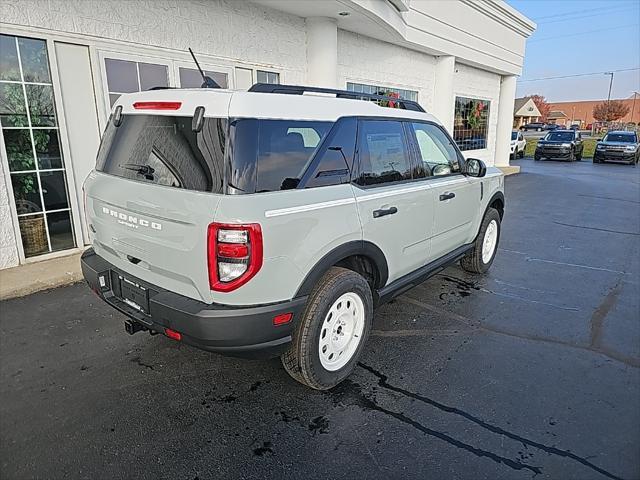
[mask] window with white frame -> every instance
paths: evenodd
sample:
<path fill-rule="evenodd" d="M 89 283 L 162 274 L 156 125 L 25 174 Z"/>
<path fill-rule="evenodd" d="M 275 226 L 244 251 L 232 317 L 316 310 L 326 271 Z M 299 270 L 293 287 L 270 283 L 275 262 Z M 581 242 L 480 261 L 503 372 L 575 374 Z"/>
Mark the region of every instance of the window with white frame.
<path fill-rule="evenodd" d="M 180 88 L 198 88 L 202 86 L 203 80 L 199 70 L 193 68 L 179 67 L 179 72 Z M 222 88 L 228 88 L 228 74 L 223 72 L 219 72 L 211 70 L 204 70 L 204 74 L 212 79 Z"/>
<path fill-rule="evenodd" d="M 414 101 L 418 101 L 418 92 L 416 91 L 391 87 L 387 87 L 382 85 L 376 85 L 347 82 L 347 90 L 355 92 L 379 95 L 392 96 L 397 96 L 397 98 Z"/>
<path fill-rule="evenodd" d="M 148 90 L 155 87 L 168 87 L 169 85 L 167 65 L 142 62 L 112 58 L 104 58 L 110 107 L 112 107 L 121 94 L 138 92 Z"/>
<path fill-rule="evenodd" d="M 474 150 L 487 148 L 489 115 L 491 102 L 487 100 L 456 96 L 455 98 L 454 123 L 454 139 L 460 150 Z"/>
<path fill-rule="evenodd" d="M 280 77 L 279 73 L 261 70 L 257 70 L 256 73 L 257 83 L 278 84 L 280 83 Z"/>
<path fill-rule="evenodd" d="M 25 258 L 75 247 L 75 242 L 62 152 L 46 40 L 0 34 L 0 121 L 20 232 Z"/>

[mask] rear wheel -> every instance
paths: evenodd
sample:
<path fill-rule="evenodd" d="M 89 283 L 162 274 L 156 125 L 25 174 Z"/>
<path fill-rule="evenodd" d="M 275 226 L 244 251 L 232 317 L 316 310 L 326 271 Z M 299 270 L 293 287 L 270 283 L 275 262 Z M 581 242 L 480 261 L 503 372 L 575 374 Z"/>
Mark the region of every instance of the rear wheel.
<path fill-rule="evenodd" d="M 481 225 L 480 231 L 474 242 L 473 248 L 463 257 L 460 263 L 464 270 L 474 273 L 485 273 L 490 267 L 495 257 L 500 237 L 501 223 L 500 215 L 496 209 L 489 208 L 486 213 Z"/>
<path fill-rule="evenodd" d="M 519 153 L 519 157 L 521 158 L 524 158 L 525 152 L 524 148 L 523 151 L 522 149 Z"/>
<path fill-rule="evenodd" d="M 362 276 L 350 270 L 332 266 L 318 283 L 310 295 L 302 317 L 298 323 L 289 350 L 282 355 L 281 360 L 286 371 L 296 380 L 314 389 L 325 390 L 333 387 L 346 378 L 354 369 L 370 331 L 373 318 L 373 300 L 370 286 Z"/>
<path fill-rule="evenodd" d="M 541 158 L 541 156 L 537 154 L 534 154 L 534 159 L 535 161 L 539 161 Z"/>

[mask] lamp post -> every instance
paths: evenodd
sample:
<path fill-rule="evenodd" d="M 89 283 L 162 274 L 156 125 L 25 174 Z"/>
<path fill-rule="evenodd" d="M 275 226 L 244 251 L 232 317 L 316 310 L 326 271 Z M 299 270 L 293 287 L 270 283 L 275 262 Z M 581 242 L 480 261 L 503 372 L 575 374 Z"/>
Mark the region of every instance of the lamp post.
<path fill-rule="evenodd" d="M 634 123 L 634 116 L 636 100 L 639 94 L 639 92 L 634 91 L 633 94 L 633 98 L 631 114 L 630 121 L 632 123 Z"/>
<path fill-rule="evenodd" d="M 614 76 L 614 72 L 607 72 L 603 73 L 606 75 L 610 75 L 610 81 L 607 100 L 606 113 L 607 129 L 609 125 L 609 117 L 610 101 L 612 86 Z"/>

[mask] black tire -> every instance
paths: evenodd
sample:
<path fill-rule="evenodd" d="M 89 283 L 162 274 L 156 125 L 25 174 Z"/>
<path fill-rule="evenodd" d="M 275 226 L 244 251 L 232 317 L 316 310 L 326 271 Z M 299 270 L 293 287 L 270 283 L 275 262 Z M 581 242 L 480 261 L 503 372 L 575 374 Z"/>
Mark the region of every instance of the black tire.
<path fill-rule="evenodd" d="M 291 377 L 303 384 L 317 390 L 326 390 L 334 387 L 350 375 L 356 365 L 371 330 L 373 319 L 373 301 L 371 289 L 366 280 L 356 272 L 340 267 L 331 267 L 317 284 L 309 296 L 306 306 L 293 334 L 290 347 L 281 357 L 282 364 Z M 319 341 L 325 319 L 335 301 L 342 295 L 349 292 L 357 294 L 362 301 L 364 308 L 364 328 L 358 345 L 350 360 L 341 368 L 335 371 L 328 370 L 321 364 Z"/>
<path fill-rule="evenodd" d="M 582 160 L 582 156 L 583 152 L 582 150 L 579 155 L 578 153 L 575 158 L 576 158 L 576 161 L 580 161 Z"/>
<path fill-rule="evenodd" d="M 535 156 L 534 154 L 534 161 L 539 161 L 541 158 L 542 157 L 536 154 Z"/>
<path fill-rule="evenodd" d="M 474 242 L 473 248 L 461 259 L 460 263 L 463 269 L 472 273 L 484 273 L 488 271 L 492 264 L 497 252 L 501 230 L 501 220 L 497 209 L 489 208 L 484 217 L 478 234 Z M 482 251 L 485 238 L 485 234 L 489 225 L 494 220 L 497 225 L 497 237 L 495 246 L 491 258 L 485 263 L 482 258 Z"/>
<path fill-rule="evenodd" d="M 525 154 L 525 151 L 523 150 L 519 152 L 519 156 L 521 159 L 524 158 Z"/>
<path fill-rule="evenodd" d="M 575 149 L 571 149 L 568 160 L 570 162 L 574 162 L 576 159 Z"/>

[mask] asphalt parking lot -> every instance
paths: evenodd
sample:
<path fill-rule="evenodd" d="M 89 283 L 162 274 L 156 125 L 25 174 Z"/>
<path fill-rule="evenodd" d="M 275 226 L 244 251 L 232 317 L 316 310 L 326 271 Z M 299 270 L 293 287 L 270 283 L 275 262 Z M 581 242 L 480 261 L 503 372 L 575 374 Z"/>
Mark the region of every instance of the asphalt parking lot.
<path fill-rule="evenodd" d="M 506 179 L 507 206 L 499 252 L 491 272 L 479 278 L 452 267 L 382 308 L 376 315 L 374 331 L 359 367 L 347 381 L 329 393 L 312 391 L 288 378 L 278 360 L 252 361 L 224 357 L 199 351 L 159 336 L 124 334 L 121 315 L 100 302 L 83 283 L 0 303 L 0 478 L 5 479 L 46 478 L 235 479 L 239 478 L 602 479 L 640 479 L 640 203 L 640 167 L 530 161 L 516 160 L 524 172 Z"/>

